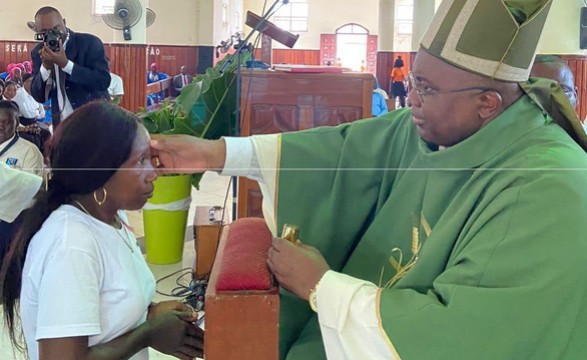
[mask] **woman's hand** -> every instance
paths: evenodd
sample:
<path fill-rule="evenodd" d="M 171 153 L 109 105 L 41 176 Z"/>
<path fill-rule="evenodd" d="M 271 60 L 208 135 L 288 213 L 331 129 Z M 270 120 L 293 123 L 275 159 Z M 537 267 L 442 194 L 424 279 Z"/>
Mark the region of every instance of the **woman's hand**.
<path fill-rule="evenodd" d="M 193 323 L 197 318 L 191 310 L 185 312 L 181 312 L 174 310 L 168 310 L 155 315 L 144 324 L 148 327 L 149 337 L 149 346 L 160 352 L 176 357 L 183 360 L 190 360 L 196 357 L 203 357 L 204 335 L 204 331 Z"/>
<path fill-rule="evenodd" d="M 153 163 L 160 173 L 182 173 L 186 174 L 197 173 L 202 173 L 208 170 L 220 170 L 223 168 L 226 155 L 226 149 L 224 140 L 207 140 L 185 135 L 153 135 L 151 142 L 151 153 L 154 160 Z"/>
<path fill-rule="evenodd" d="M 189 312 L 194 312 L 193 316 L 195 317 L 194 322 L 197 318 L 197 314 L 192 307 L 184 303 L 179 302 L 174 300 L 170 301 L 165 301 L 157 303 L 154 303 L 149 306 L 148 311 L 147 320 L 149 320 L 156 316 L 170 311 Z"/>
<path fill-rule="evenodd" d="M 280 238 L 273 238 L 272 245 L 268 253 L 267 265 L 282 286 L 304 300 L 307 300 L 310 292 L 316 285 L 325 273 L 330 269 L 325 259 L 316 248 L 300 243 L 294 244 Z"/>

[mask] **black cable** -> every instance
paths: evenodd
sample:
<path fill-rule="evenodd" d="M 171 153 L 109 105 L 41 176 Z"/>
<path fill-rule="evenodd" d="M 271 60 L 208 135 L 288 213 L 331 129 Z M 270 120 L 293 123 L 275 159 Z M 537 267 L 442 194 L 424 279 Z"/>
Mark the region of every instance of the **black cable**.
<path fill-rule="evenodd" d="M 179 279 L 180 279 L 187 274 L 191 274 L 193 270 L 190 268 L 183 268 L 161 278 L 156 281 L 156 286 L 162 281 L 167 279 L 179 273 L 183 272 L 176 280 L 176 284 L 180 286 L 173 288 L 170 294 L 164 293 L 156 289 L 157 293 L 164 296 L 180 298 L 189 296 L 189 293 L 182 293 L 181 290 L 190 290 L 192 286 L 192 282 L 191 280 L 188 286 L 179 284 Z M 180 292 L 181 294 L 177 294 Z"/>

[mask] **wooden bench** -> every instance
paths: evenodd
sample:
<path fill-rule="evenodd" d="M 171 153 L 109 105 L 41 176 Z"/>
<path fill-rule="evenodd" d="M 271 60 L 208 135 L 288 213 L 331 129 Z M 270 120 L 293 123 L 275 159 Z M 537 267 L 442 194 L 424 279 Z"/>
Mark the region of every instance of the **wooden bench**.
<path fill-rule="evenodd" d="M 153 103 L 147 108 L 153 110 L 161 106 L 162 101 L 167 100 L 173 101 L 174 98 L 173 93 L 173 78 L 170 77 L 165 79 L 155 82 L 147 84 L 147 89 L 146 93 L 147 97 L 153 94 L 158 94 L 159 96 L 152 97 Z"/>

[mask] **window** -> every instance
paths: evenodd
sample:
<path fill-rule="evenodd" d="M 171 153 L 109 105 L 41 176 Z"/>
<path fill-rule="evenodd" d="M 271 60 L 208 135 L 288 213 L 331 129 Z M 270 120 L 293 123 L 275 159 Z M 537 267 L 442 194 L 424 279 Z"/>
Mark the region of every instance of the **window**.
<path fill-rule="evenodd" d="M 394 46 L 394 51 L 411 51 L 412 47 L 412 40 L 414 16 L 414 0 L 396 0 L 395 17 Z"/>
<path fill-rule="evenodd" d="M 405 1 L 397 5 L 396 10 L 396 19 L 397 33 L 400 35 L 411 35 L 413 26 L 413 18 L 414 8 L 413 3 Z"/>
<path fill-rule="evenodd" d="M 307 23 L 308 21 L 308 0 L 290 0 L 288 4 L 281 7 L 274 15 L 274 23 L 282 29 L 294 32 L 304 32 L 308 31 Z"/>
<path fill-rule="evenodd" d="M 351 23 L 341 26 L 340 28 L 336 29 L 336 33 L 339 34 L 362 34 L 366 35 L 370 32 L 364 27 L 358 24 Z"/>
<path fill-rule="evenodd" d="M 112 14 L 114 13 L 114 10 L 115 0 L 93 0 L 93 15 Z"/>

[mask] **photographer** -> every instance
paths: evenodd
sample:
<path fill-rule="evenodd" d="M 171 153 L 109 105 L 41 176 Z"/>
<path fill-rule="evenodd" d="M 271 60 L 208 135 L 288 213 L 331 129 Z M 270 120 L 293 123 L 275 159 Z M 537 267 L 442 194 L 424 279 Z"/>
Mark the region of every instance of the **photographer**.
<path fill-rule="evenodd" d="M 57 9 L 48 6 L 40 8 L 35 15 L 36 39 L 44 41 L 31 50 L 34 77 L 30 92 L 37 102 L 44 103 L 50 98 L 52 105 L 52 119 L 54 128 L 77 108 L 94 99 L 110 99 L 107 90 L 110 83 L 110 77 L 102 43 L 100 39 L 90 34 L 76 33 L 66 27 L 66 23 Z"/>

